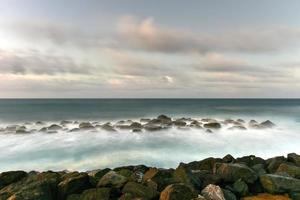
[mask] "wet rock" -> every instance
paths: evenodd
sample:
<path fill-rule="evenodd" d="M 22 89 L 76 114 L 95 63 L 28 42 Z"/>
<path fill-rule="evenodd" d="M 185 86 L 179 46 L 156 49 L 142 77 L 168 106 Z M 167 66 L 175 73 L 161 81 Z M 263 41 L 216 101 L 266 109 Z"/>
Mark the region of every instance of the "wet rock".
<path fill-rule="evenodd" d="M 273 194 L 279 193 L 300 192 L 300 180 L 298 179 L 293 178 L 285 176 L 283 176 L 272 174 L 268 174 L 260 176 L 260 180 L 261 184 L 265 191 L 266 191 Z"/>
<path fill-rule="evenodd" d="M 197 196 L 193 191 L 190 186 L 180 183 L 176 183 L 178 184 L 173 184 L 168 186 L 161 192 L 160 196 L 160 200 L 190 200 L 196 197 Z"/>
<path fill-rule="evenodd" d="M 22 134 L 29 133 L 26 129 L 26 127 L 24 126 L 20 126 L 16 128 L 16 133 L 18 134 Z"/>
<path fill-rule="evenodd" d="M 151 168 L 144 174 L 143 178 L 143 182 L 147 183 L 150 181 L 152 181 L 156 184 L 157 188 L 158 191 L 162 191 L 166 186 L 176 182 L 173 177 L 173 170 L 159 169 L 155 168 Z"/>
<path fill-rule="evenodd" d="M 83 122 L 79 124 L 79 128 L 83 130 L 90 130 L 96 128 L 89 122 Z"/>
<path fill-rule="evenodd" d="M 240 196 L 246 196 L 249 192 L 249 190 L 248 186 L 245 182 L 240 179 L 236 181 L 235 181 L 233 185 L 233 189 L 235 193 L 236 193 Z"/>
<path fill-rule="evenodd" d="M 86 189 L 90 188 L 91 186 L 89 181 L 89 177 L 87 173 L 82 173 L 75 172 L 67 174 L 66 174 L 61 178 L 63 179 L 58 185 L 59 196 L 62 198 L 66 198 L 68 195 L 76 193 L 80 193 Z"/>
<path fill-rule="evenodd" d="M 223 157 L 222 162 L 225 163 L 232 163 L 236 160 L 235 159 L 232 155 L 228 154 L 227 155 Z"/>
<path fill-rule="evenodd" d="M 274 123 L 269 120 L 267 120 L 265 121 L 261 123 L 260 122 L 260 127 L 265 128 L 272 128 L 276 126 Z"/>
<path fill-rule="evenodd" d="M 142 129 L 138 128 L 134 128 L 133 130 L 132 128 L 132 132 L 142 132 Z"/>
<path fill-rule="evenodd" d="M 39 125 L 45 125 L 45 123 L 41 121 L 38 121 L 34 124 Z"/>
<path fill-rule="evenodd" d="M 246 182 L 247 183 L 254 183 L 257 179 L 258 178 L 257 175 L 254 170 L 243 164 L 239 164 L 237 163 L 233 164 L 229 163 L 223 163 L 221 164 L 217 163 L 216 166 L 215 173 L 221 176 L 224 181 L 227 182 L 234 182 L 240 179 Z"/>
<path fill-rule="evenodd" d="M 295 153 L 290 153 L 289 155 L 288 153 L 287 159 L 290 163 L 291 162 L 300 167 L 300 155 L 299 155 Z"/>
<path fill-rule="evenodd" d="M 152 120 L 147 118 L 144 118 L 140 119 L 140 122 L 145 123 L 147 123 L 151 121 Z"/>
<path fill-rule="evenodd" d="M 131 129 L 140 129 L 144 127 L 139 123 L 137 122 L 133 122 L 130 126 Z"/>
<path fill-rule="evenodd" d="M 206 129 L 206 131 L 204 132 L 208 133 L 212 133 L 214 132 L 210 129 Z"/>
<path fill-rule="evenodd" d="M 60 175 L 58 173 L 50 172 L 44 172 L 39 174 L 35 174 L 35 173 L 24 178 L 1 189 L 0 192 L 0 199 L 19 200 L 50 200 L 57 199 L 57 183 L 58 185 Z"/>
<path fill-rule="evenodd" d="M 39 132 L 47 132 L 48 128 L 46 127 L 44 127 L 40 129 Z"/>
<path fill-rule="evenodd" d="M 283 163 L 281 164 L 280 164 L 276 171 L 277 174 L 286 174 L 294 178 L 296 178 L 300 179 L 300 167 L 294 165 L 289 163 Z"/>
<path fill-rule="evenodd" d="M 221 128 L 221 124 L 217 122 L 212 122 L 204 124 L 204 127 L 210 129 L 220 129 Z"/>
<path fill-rule="evenodd" d="M 147 131 L 158 131 L 163 129 L 163 127 L 159 125 L 155 125 L 147 124 L 148 125 L 144 125 L 144 129 Z"/>
<path fill-rule="evenodd" d="M 64 120 L 60 122 L 60 125 L 64 126 L 70 124 L 72 124 L 72 121 L 71 121 Z"/>
<path fill-rule="evenodd" d="M 266 160 L 267 170 L 270 173 L 275 173 L 278 168 L 282 163 L 287 161 L 285 157 L 281 156 L 276 156 L 278 157 L 274 157 Z"/>
<path fill-rule="evenodd" d="M 10 184 L 20 180 L 28 175 L 27 174 L 27 173 L 23 171 L 11 171 L 7 172 L 4 172 L 0 174 L 0 189 Z"/>
<path fill-rule="evenodd" d="M 218 185 L 219 184 L 223 181 L 222 180 L 220 176 L 212 173 L 212 172 L 205 170 L 193 170 L 191 171 L 193 176 L 198 178 L 198 180 L 201 180 L 202 186 L 202 188 L 205 187 L 210 184 Z"/>
<path fill-rule="evenodd" d="M 49 126 L 47 130 L 51 131 L 55 131 L 62 130 L 62 127 L 58 125 L 54 124 L 53 124 Z"/>
<path fill-rule="evenodd" d="M 131 129 L 130 125 L 116 125 L 115 127 L 122 130 L 127 130 Z"/>
<path fill-rule="evenodd" d="M 237 119 L 236 121 L 240 123 L 244 123 L 246 122 L 242 119 Z"/>
<path fill-rule="evenodd" d="M 101 127 L 103 130 L 111 132 L 116 132 L 116 131 L 110 123 L 105 123 L 107 124 L 103 124 Z"/>
<path fill-rule="evenodd" d="M 165 115 L 159 115 L 157 118 L 157 119 L 162 120 L 170 121 L 173 120 L 169 117 Z"/>
<path fill-rule="evenodd" d="M 78 128 L 74 128 L 69 131 L 70 132 L 79 132 L 81 130 Z"/>
<path fill-rule="evenodd" d="M 227 129 L 229 130 L 247 130 L 247 128 L 243 126 L 239 125 L 235 125 L 237 126 L 233 126 L 229 128 Z"/>
<path fill-rule="evenodd" d="M 173 123 L 175 126 L 182 127 L 187 125 L 187 123 L 185 121 L 181 120 L 175 120 L 177 121 L 173 121 Z"/>
<path fill-rule="evenodd" d="M 236 163 L 242 163 L 250 167 L 254 166 L 252 165 L 260 164 L 264 165 L 266 164 L 265 160 L 259 157 L 257 157 L 253 155 L 251 155 L 242 157 L 236 159 Z"/>
<path fill-rule="evenodd" d="M 151 187 L 148 187 L 138 183 L 134 182 L 128 182 L 124 187 L 122 190 L 122 193 L 128 193 L 132 194 L 132 196 L 136 198 L 140 198 L 144 199 L 149 200 L 153 199 L 159 195 L 159 193 Z"/>
<path fill-rule="evenodd" d="M 123 187 L 125 183 L 126 183 L 128 179 L 126 177 L 119 174 L 114 171 L 110 171 L 103 176 L 102 177 L 99 181 L 97 185 L 97 187 L 110 187 L 119 188 Z"/>
<path fill-rule="evenodd" d="M 246 197 L 242 198 L 242 200 L 292 200 L 286 195 L 275 195 L 263 193 L 256 196 L 254 196 Z M 293 198 L 293 200 L 297 200 L 295 199 Z"/>
<path fill-rule="evenodd" d="M 225 200 L 225 199 L 222 189 L 218 186 L 210 184 L 211 185 L 206 186 L 201 192 L 202 196 L 205 197 L 206 200 Z"/>
<path fill-rule="evenodd" d="M 15 132 L 19 126 L 17 125 L 9 125 L 11 126 L 7 126 L 5 130 L 9 132 Z"/>
<path fill-rule="evenodd" d="M 292 199 L 293 200 L 300 200 L 300 192 L 292 192 L 291 191 L 290 196 Z"/>

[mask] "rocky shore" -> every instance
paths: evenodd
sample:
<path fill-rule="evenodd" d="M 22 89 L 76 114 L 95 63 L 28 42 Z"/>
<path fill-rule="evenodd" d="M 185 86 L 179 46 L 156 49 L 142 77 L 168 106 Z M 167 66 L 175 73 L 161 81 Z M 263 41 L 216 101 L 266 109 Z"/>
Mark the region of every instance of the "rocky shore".
<path fill-rule="evenodd" d="M 166 130 L 166 129 L 175 128 L 182 130 L 197 129 L 209 133 L 211 133 L 220 129 L 236 130 L 259 129 L 266 129 L 275 127 L 275 124 L 269 120 L 261 122 L 257 122 L 256 120 L 251 120 L 247 122 L 242 119 L 228 119 L 220 120 L 208 118 L 202 118 L 198 119 L 194 118 L 172 118 L 168 116 L 164 115 L 160 115 L 155 118 L 143 118 L 135 121 L 130 119 L 117 121 L 118 122 L 99 122 L 95 121 L 91 122 L 87 121 L 72 121 L 64 120 L 58 123 L 52 123 L 50 124 L 45 122 L 39 121 L 33 123 L 31 122 L 26 122 L 22 124 L 7 125 L 6 127 L 0 127 L 0 133 L 14 133 L 18 134 L 41 133 L 75 132 L 97 132 L 102 131 L 115 132 L 125 130 L 133 132 L 144 132 Z"/>
<path fill-rule="evenodd" d="M 238 158 L 228 155 L 222 158 L 208 158 L 200 161 L 196 161 L 189 163 L 180 163 L 176 169 L 166 169 L 154 168 L 142 165 L 134 166 L 127 166 L 110 169 L 109 168 L 84 172 L 69 172 L 65 171 L 55 172 L 51 171 L 43 172 L 34 172 L 14 171 L 4 172 L 0 174 L 0 200 L 109 200 L 201 200 L 234 200 L 238 199 L 249 200 L 286 200 L 291 199 L 296 200 L 300 200 L 300 156 L 295 153 L 289 153 L 287 157 L 281 156 L 271 158 L 266 160 L 252 155 Z"/>

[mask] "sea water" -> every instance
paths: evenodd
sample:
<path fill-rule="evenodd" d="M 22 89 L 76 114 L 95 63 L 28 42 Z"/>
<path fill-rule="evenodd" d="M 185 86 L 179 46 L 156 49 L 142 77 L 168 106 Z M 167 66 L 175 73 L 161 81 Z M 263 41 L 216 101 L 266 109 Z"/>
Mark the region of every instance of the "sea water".
<path fill-rule="evenodd" d="M 108 122 L 115 122 L 128 119 L 139 121 L 140 118 L 152 118 L 164 113 L 172 118 L 189 117 L 200 119 L 205 118 L 215 118 L 220 120 L 241 118 L 247 121 L 254 119 L 258 121 L 270 120 L 276 124 L 276 128 L 260 130 L 249 129 L 245 131 L 238 130 L 230 131 L 225 128 L 210 134 L 197 129 L 181 130 L 176 128 L 155 132 L 134 133 L 127 130 L 120 130 L 116 132 L 97 131 L 93 132 L 80 131 L 76 132 L 61 131 L 50 134 L 38 132 L 29 134 L 0 133 L 0 171 L 15 170 L 78 170 L 83 171 L 108 167 L 112 168 L 117 166 L 142 164 L 159 167 L 175 167 L 181 162 L 188 162 L 212 156 L 221 157 L 230 154 L 236 157 L 253 154 L 265 158 L 286 154 L 292 152 L 300 153 L 300 99 L 295 99 L 2 99 L 0 103 L 0 127 L 4 128 L 9 125 L 20 124 L 33 124 L 37 121 L 42 121 L 49 125 L 64 120 L 98 122 L 102 124 Z"/>

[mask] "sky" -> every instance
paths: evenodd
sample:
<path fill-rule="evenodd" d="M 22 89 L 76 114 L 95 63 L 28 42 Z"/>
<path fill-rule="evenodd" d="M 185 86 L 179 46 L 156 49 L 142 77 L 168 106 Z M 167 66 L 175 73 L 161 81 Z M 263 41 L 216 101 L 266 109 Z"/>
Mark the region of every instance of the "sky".
<path fill-rule="evenodd" d="M 0 98 L 300 98 L 300 1 L 296 0 L 191 0 L 187 1 L 177 0 L 153 1 L 143 0 L 29 0 L 0 0 Z"/>

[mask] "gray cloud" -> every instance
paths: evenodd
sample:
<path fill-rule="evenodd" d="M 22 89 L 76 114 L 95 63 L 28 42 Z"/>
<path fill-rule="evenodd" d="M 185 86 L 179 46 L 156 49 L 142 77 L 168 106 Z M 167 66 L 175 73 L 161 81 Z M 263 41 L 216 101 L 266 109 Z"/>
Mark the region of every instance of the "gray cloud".
<path fill-rule="evenodd" d="M 119 23 L 118 29 L 123 42 L 130 48 L 142 49 L 148 51 L 154 51 L 167 53 L 184 52 L 190 52 L 194 51 L 202 53 L 207 52 L 230 51 L 237 52 L 257 53 L 277 51 L 286 48 L 299 45 L 300 43 L 300 28 L 272 28 L 260 29 L 240 30 L 208 33 L 210 32 L 194 32 L 163 27 L 155 25 L 151 18 L 140 21 L 132 17 L 122 17 Z"/>
<path fill-rule="evenodd" d="M 63 56 L 58 56 L 44 55 L 36 52 L 34 53 L 20 53 L 20 54 L 13 52 L 8 52 L 0 51 L 0 73 L 23 74 L 46 74 L 48 75 L 63 74 L 67 73 L 72 74 L 91 74 L 95 69 L 94 67 L 86 64 L 80 64 L 74 61 L 71 57 Z"/>

